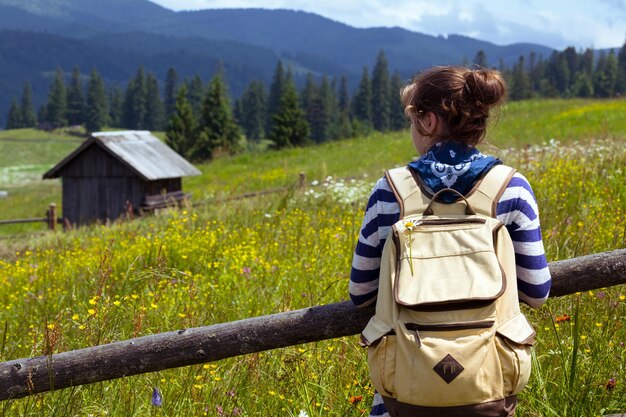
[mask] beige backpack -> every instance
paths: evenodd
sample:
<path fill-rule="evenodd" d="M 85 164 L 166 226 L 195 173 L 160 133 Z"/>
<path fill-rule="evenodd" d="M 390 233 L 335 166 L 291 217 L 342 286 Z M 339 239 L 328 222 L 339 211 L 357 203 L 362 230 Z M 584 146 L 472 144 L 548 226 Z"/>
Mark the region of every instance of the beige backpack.
<path fill-rule="evenodd" d="M 496 204 L 516 170 L 498 164 L 464 197 L 451 204 L 436 203 L 437 193 L 431 200 L 416 184 L 421 180 L 406 167 L 389 170 L 386 175 L 401 207 L 400 220 L 394 224 L 383 249 L 376 312 L 362 333 L 362 341 L 368 347 L 368 361 L 374 388 L 385 397 L 401 403 L 424 407 L 446 407 L 468 409 L 464 406 L 489 403 L 498 404 L 520 392 L 529 380 L 531 364 L 531 346 L 534 342 L 535 332 L 519 308 L 514 250 L 507 229 L 495 217 Z"/>

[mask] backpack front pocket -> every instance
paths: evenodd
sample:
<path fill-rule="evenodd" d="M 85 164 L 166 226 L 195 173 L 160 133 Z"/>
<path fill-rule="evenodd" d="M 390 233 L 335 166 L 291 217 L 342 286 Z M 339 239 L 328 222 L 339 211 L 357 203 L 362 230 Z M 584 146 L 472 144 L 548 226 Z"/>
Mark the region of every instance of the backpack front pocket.
<path fill-rule="evenodd" d="M 429 326 L 422 330 L 410 330 L 416 326 L 399 322 L 396 331 L 396 367 L 394 385 L 398 401 L 417 405 L 442 407 L 481 403 L 496 398 L 502 398 L 502 372 L 495 342 L 495 329 L 492 323 L 478 323 L 472 328 L 468 326 L 457 327 L 453 325 L 433 327 Z"/>
<path fill-rule="evenodd" d="M 368 348 L 368 363 L 373 386 L 381 395 L 389 397 L 395 397 L 395 388 L 394 383 L 396 368 L 396 335 L 391 334 L 385 336 Z"/>

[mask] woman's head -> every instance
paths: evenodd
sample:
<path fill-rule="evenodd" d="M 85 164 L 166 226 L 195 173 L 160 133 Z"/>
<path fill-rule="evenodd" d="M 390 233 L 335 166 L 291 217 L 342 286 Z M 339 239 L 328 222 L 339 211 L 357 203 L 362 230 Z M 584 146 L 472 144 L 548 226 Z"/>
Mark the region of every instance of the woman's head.
<path fill-rule="evenodd" d="M 410 118 L 416 133 L 434 140 L 452 140 L 474 146 L 482 141 L 485 135 L 490 110 L 504 102 L 507 94 L 507 86 L 501 74 L 497 70 L 483 69 L 469 69 L 464 67 L 444 66 L 429 69 L 419 74 L 400 92 L 406 115 Z M 431 123 L 436 120 L 436 127 Z"/>

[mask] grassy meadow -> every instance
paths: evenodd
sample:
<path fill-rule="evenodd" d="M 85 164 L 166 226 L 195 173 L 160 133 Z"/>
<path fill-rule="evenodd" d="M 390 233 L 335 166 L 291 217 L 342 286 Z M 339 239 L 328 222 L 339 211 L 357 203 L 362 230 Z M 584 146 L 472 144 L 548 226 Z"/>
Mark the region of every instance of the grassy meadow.
<path fill-rule="evenodd" d="M 184 180 L 184 189 L 208 204 L 166 212 L 140 220 L 84 228 L 66 233 L 38 233 L 44 225 L 0 226 L 0 340 L 0 361 L 70 350 L 160 332 L 218 323 L 345 300 L 352 254 L 369 191 L 384 169 L 406 163 L 414 154 L 407 131 L 340 141 L 313 147 L 238 155 L 198 166 L 204 174 Z M 68 389 L 0 403 L 0 416 L 367 416 L 373 393 L 368 377 L 365 352 L 353 336 Z M 544 100 L 512 103 L 503 109 L 483 151 L 496 154 L 527 176 L 539 201 L 545 247 L 550 261 L 626 247 L 626 122 L 626 100 Z M 529 386 L 520 396 L 517 416 L 540 417 L 598 416 L 626 412 L 626 327 L 626 288 L 619 286 L 550 300 L 539 310 L 524 309 L 539 333 Z M 3 180 L 0 189 L 10 193 L 0 200 L 0 219 L 41 216 L 50 200 L 60 202 L 59 182 Z M 4 156 L 33 135 L 32 130 L 8 141 L 11 132 L 0 132 L 1 161 L 8 166 L 42 165 L 42 173 L 79 145 L 70 137 L 55 137 L 46 152 L 15 151 L 22 159 Z M 215 202 L 237 194 L 296 184 L 302 171 L 311 186 L 249 199 Z M 161 393 L 162 405 L 152 405 L 155 387 Z"/>

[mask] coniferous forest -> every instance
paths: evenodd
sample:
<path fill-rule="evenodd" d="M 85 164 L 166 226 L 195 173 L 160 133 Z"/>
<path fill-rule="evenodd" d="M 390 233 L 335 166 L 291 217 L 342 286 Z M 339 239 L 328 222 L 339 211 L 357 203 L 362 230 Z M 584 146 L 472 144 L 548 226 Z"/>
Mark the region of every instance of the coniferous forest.
<path fill-rule="evenodd" d="M 118 86 L 107 86 L 96 69 L 91 70 L 85 83 L 79 68 L 74 68 L 68 75 L 59 67 L 50 85 L 46 103 L 35 110 L 33 102 L 31 85 L 26 81 L 21 97 L 13 99 L 7 118 L 6 129 L 33 127 L 48 129 L 82 125 L 90 133 L 108 126 L 127 129 L 166 131 L 166 142 L 179 153 L 192 161 L 209 161 L 216 152 L 235 153 L 246 147 L 263 142 L 277 148 L 317 143 L 365 134 L 372 130 L 381 131 L 399 130 L 407 127 L 398 93 L 407 80 L 396 71 L 390 72 L 385 54 L 381 49 L 372 70 L 365 66 L 353 92 L 349 90 L 350 81 L 344 76 L 339 78 L 310 73 L 305 75 L 298 84 L 291 68 L 278 60 L 270 85 L 258 80 L 251 81 L 240 96 L 233 100 L 230 96 L 225 70 L 219 67 L 210 80 L 205 81 L 198 75 L 190 79 L 179 79 L 175 68 L 170 68 L 162 81 L 154 74 L 139 67 L 124 89 Z M 542 97 L 613 97 L 626 93 L 626 43 L 617 51 L 577 51 L 572 47 L 553 52 L 548 58 L 533 53 L 522 57 L 510 68 L 501 63 L 497 68 L 503 72 L 509 84 L 511 101 Z M 462 65 L 488 66 L 488 56 L 480 50 L 471 62 L 465 58 Z"/>

